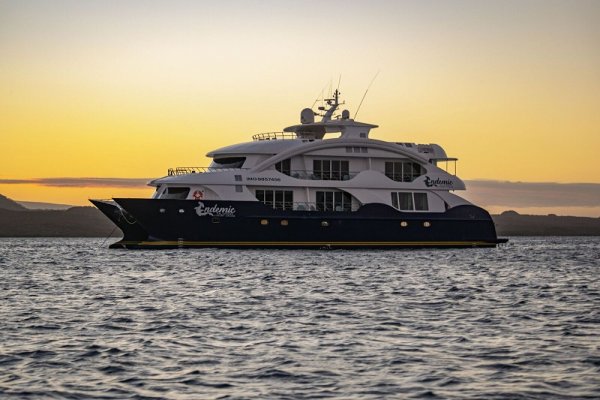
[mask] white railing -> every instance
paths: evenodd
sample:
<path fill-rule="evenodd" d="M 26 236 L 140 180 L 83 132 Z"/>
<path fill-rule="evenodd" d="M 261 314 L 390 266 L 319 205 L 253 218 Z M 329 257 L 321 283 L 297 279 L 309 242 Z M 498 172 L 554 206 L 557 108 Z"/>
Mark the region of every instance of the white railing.
<path fill-rule="evenodd" d="M 252 136 L 252 139 L 256 141 L 267 140 L 282 140 L 297 139 L 297 137 L 295 133 L 276 132 L 269 132 L 265 133 L 262 133 L 256 134 Z"/>
<path fill-rule="evenodd" d="M 317 211 L 322 212 L 327 211 L 331 212 L 336 211 L 336 212 L 347 211 L 357 211 L 360 206 L 361 205 L 355 204 L 349 207 L 336 206 L 332 204 L 324 205 L 326 204 L 319 204 L 319 205 L 315 202 L 290 202 L 277 201 L 273 202 L 268 202 L 264 203 L 264 204 L 277 210 L 311 211 Z"/>
<path fill-rule="evenodd" d="M 320 172 L 316 172 L 312 170 L 292 170 L 288 172 L 281 172 L 296 179 L 313 180 L 325 180 L 342 181 L 349 180 L 357 176 L 360 172 L 345 172 L 340 171 Z"/>
<path fill-rule="evenodd" d="M 244 170 L 247 168 L 235 168 L 205 167 L 178 167 L 174 168 L 168 168 L 168 176 L 183 175 L 197 173 L 219 172 L 223 171 Z"/>

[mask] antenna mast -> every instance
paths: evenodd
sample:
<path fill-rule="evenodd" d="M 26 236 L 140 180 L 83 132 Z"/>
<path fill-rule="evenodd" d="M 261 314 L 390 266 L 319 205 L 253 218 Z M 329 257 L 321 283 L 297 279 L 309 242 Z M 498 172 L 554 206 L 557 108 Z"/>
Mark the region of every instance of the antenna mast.
<path fill-rule="evenodd" d="M 361 106 L 366 96 L 368 91 L 373 83 L 377 77 L 380 71 L 378 71 L 372 79 L 365 92 L 360 102 L 354 117 L 355 120 L 357 116 Z"/>

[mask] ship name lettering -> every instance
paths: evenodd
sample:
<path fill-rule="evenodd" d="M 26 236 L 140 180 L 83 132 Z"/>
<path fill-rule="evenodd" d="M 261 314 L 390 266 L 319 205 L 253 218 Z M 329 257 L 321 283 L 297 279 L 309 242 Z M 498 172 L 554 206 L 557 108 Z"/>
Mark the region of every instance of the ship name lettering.
<path fill-rule="evenodd" d="M 425 179 L 425 184 L 427 187 L 448 186 L 453 186 L 453 181 L 448 179 L 444 179 L 438 178 L 432 179 L 428 176 L 426 176 Z"/>
<path fill-rule="evenodd" d="M 236 210 L 232 205 L 227 206 L 223 206 L 215 205 L 207 207 L 203 202 L 198 202 L 198 206 L 195 209 L 198 216 L 202 216 L 225 217 L 235 217 Z"/>

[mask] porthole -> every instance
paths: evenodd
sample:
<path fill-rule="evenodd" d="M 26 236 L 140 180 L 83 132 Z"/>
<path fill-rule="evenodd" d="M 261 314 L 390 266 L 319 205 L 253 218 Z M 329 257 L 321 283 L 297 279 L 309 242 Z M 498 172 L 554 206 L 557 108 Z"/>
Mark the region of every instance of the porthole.
<path fill-rule="evenodd" d="M 288 220 L 281 220 L 281 222 L 280 222 L 282 226 L 288 226 Z"/>
<path fill-rule="evenodd" d="M 180 209 L 177 211 L 181 214 L 182 214 L 186 211 L 184 209 Z"/>
<path fill-rule="evenodd" d="M 220 223 L 220 218 L 218 217 L 213 217 L 212 219 L 212 223 L 216 224 Z"/>
<path fill-rule="evenodd" d="M 327 221 L 322 221 L 321 224 L 322 227 L 327 227 L 329 226 L 329 222 Z"/>
<path fill-rule="evenodd" d="M 408 225 L 409 224 L 405 221 L 402 221 L 400 224 L 401 227 L 407 227 Z"/>
<path fill-rule="evenodd" d="M 423 221 L 423 226 L 427 228 L 431 226 L 431 223 L 427 221 L 425 221 L 424 223 Z"/>
<path fill-rule="evenodd" d="M 268 225 L 268 223 L 269 223 L 267 219 L 262 219 L 260 222 L 260 224 L 264 226 Z"/>
<path fill-rule="evenodd" d="M 166 211 L 166 209 L 162 208 L 160 208 L 159 211 L 161 213 L 165 213 Z"/>

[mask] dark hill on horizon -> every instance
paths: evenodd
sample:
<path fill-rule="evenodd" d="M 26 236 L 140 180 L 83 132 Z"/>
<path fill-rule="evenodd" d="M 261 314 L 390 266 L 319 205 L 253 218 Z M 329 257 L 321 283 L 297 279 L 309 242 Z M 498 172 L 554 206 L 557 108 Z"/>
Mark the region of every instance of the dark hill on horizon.
<path fill-rule="evenodd" d="M 94 207 L 73 207 L 66 210 L 29 210 L 5 196 L 0 195 L 0 237 L 93 237 L 122 236 L 121 231 L 98 210 Z M 600 236 L 600 218 L 575 217 L 561 216 L 521 215 L 513 211 L 508 211 L 501 214 L 492 216 L 496 225 L 498 236 Z"/>
<path fill-rule="evenodd" d="M 492 216 L 496 225 L 497 235 L 510 236 L 600 236 L 600 218 L 579 217 L 550 215 L 521 215 L 514 211 L 506 211 L 499 215 Z"/>
<path fill-rule="evenodd" d="M 94 207 L 72 207 L 66 210 L 31 210 L 0 194 L 0 237 L 107 237 L 112 231 L 112 236 L 122 236 L 121 231 L 110 221 L 98 210 Z"/>
<path fill-rule="evenodd" d="M 0 209 L 2 209 L 14 211 L 24 211 L 28 209 L 15 201 L 5 196 L 0 194 Z"/>

